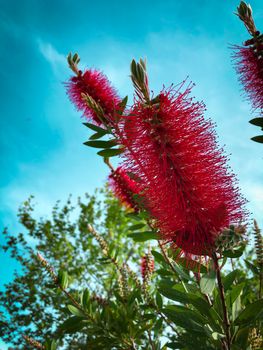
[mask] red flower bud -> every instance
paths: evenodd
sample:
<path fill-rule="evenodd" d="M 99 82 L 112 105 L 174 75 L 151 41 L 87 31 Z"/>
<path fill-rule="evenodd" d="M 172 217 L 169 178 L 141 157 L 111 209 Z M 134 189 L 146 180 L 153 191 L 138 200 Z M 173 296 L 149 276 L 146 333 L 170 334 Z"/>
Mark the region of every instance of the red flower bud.
<path fill-rule="evenodd" d="M 153 273 L 154 269 L 154 260 L 152 256 L 148 254 L 148 255 L 143 256 L 141 259 L 141 272 L 143 280 L 148 277 Z"/>
<path fill-rule="evenodd" d="M 130 208 L 133 208 L 136 212 L 139 208 L 138 203 L 140 190 L 139 188 L 139 184 L 135 181 L 129 177 L 127 173 L 123 167 L 118 167 L 114 172 L 113 170 L 109 177 L 109 185 L 113 192 L 120 201 L 123 204 Z"/>
<path fill-rule="evenodd" d="M 86 94 L 92 97 L 102 108 L 105 114 L 105 117 L 109 122 L 114 120 L 114 112 L 118 109 L 118 105 L 121 101 L 120 97 L 118 96 L 116 91 L 111 85 L 106 76 L 102 73 L 96 70 L 86 70 L 84 73 L 80 72 L 81 73 L 77 76 L 72 77 L 68 83 L 66 83 L 67 88 L 67 92 L 71 100 L 75 105 L 77 109 L 83 111 L 85 117 L 93 121 L 97 124 L 102 124 L 95 111 L 89 107 L 83 99 L 82 94 Z"/>

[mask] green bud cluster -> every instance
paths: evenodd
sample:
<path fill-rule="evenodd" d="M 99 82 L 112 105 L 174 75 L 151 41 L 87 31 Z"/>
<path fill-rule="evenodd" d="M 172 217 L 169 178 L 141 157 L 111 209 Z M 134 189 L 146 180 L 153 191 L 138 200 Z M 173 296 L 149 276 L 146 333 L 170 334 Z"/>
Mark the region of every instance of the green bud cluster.
<path fill-rule="evenodd" d="M 68 54 L 67 59 L 69 66 L 73 72 L 77 75 L 79 75 L 80 72 L 78 68 L 78 64 L 80 61 L 80 59 L 77 53 L 75 53 L 72 57 L 72 55 L 70 52 L 69 55 Z"/>
<path fill-rule="evenodd" d="M 230 225 L 229 227 L 222 230 L 218 236 L 215 242 L 216 250 L 220 252 L 224 252 L 226 250 L 234 251 L 235 250 L 243 247 L 246 243 L 245 232 L 246 234 L 246 226 L 242 225 Z"/>

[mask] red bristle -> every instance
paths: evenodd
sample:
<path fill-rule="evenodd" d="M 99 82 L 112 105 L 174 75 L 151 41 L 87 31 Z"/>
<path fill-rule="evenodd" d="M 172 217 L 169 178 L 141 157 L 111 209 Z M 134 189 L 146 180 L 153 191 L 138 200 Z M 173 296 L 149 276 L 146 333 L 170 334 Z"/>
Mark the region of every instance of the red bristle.
<path fill-rule="evenodd" d="M 248 47 L 233 46 L 235 51 L 233 57 L 235 61 L 235 67 L 237 72 L 239 76 L 239 79 L 247 95 L 251 102 L 253 110 L 259 110 L 263 111 L 263 44 L 261 44 L 261 52 L 259 47 L 257 50 L 252 46 Z"/>
<path fill-rule="evenodd" d="M 154 270 L 154 261 L 153 257 L 149 255 L 146 255 L 141 258 L 141 273 L 143 280 L 152 274 Z"/>
<path fill-rule="evenodd" d="M 183 92 L 170 90 L 160 92 L 160 104 L 146 107 L 140 100 L 136 102 L 125 122 L 120 142 L 125 146 L 124 161 L 125 168 L 140 178 L 140 186 L 144 190 L 143 194 L 147 203 L 147 207 L 160 232 L 162 239 L 177 245 L 187 254 L 199 255 L 208 253 L 212 250 L 216 236 L 221 229 L 232 223 L 237 223 L 245 217 L 243 206 L 245 201 L 239 193 L 235 177 L 227 165 L 227 158 L 217 144 L 215 131 L 210 120 L 205 120 L 203 116 L 205 108 L 203 103 L 193 102 L 189 95 L 192 85 Z"/>
<path fill-rule="evenodd" d="M 123 167 L 119 167 L 109 175 L 109 183 L 110 187 L 115 195 L 120 201 L 120 202 L 128 207 L 133 209 L 138 212 L 138 198 L 135 197 L 139 195 L 140 191 L 138 183 L 132 179 L 130 177 L 127 173 Z"/>
<path fill-rule="evenodd" d="M 118 96 L 116 91 L 111 85 L 109 81 L 105 75 L 99 71 L 95 70 L 87 70 L 83 73 L 81 73 L 77 76 L 72 77 L 68 83 L 66 83 L 67 88 L 67 92 L 71 100 L 75 105 L 77 109 L 83 111 L 84 116 L 88 119 L 94 122 L 99 125 L 103 124 L 96 114 L 87 104 L 83 99 L 82 94 L 87 94 L 93 98 L 96 102 L 100 104 L 105 114 L 106 119 L 110 122 L 114 120 L 114 114 L 118 108 L 118 105 L 121 101 L 120 97 Z"/>

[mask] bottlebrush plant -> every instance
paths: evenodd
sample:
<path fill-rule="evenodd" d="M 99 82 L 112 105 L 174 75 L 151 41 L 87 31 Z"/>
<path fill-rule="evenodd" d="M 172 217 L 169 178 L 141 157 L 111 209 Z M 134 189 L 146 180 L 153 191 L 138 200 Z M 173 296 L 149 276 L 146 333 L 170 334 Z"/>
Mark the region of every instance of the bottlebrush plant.
<path fill-rule="evenodd" d="M 242 1 L 237 9 L 237 15 L 244 24 L 252 38 L 251 38 L 244 42 L 243 46 L 234 46 L 234 54 L 233 56 L 236 63 L 236 70 L 239 76 L 239 79 L 242 84 L 247 95 L 251 102 L 253 110 L 259 112 L 259 117 L 251 119 L 250 123 L 261 128 L 263 131 L 263 34 L 256 28 L 252 14 L 252 9 L 250 5 Z M 258 136 L 252 137 L 252 140 L 263 144 L 263 134 Z"/>
<path fill-rule="evenodd" d="M 65 335 L 79 333 L 85 340 L 82 349 L 198 349 L 222 349 L 226 350 L 249 349 L 263 349 L 263 306 L 262 291 L 263 269 L 263 243 L 261 233 L 256 221 L 251 229 L 248 225 L 248 215 L 245 207 L 246 201 L 240 193 L 236 178 L 227 164 L 227 158 L 223 150 L 219 147 L 213 123 L 204 117 L 205 106 L 191 97 L 192 83 L 187 81 L 153 95 L 150 89 L 145 60 L 131 61 L 131 79 L 135 90 L 133 104 L 128 106 L 128 97 L 122 99 L 102 72 L 88 69 L 83 72 L 78 68 L 79 56 L 70 54 L 67 59 L 73 75 L 66 84 L 68 96 L 85 118 L 84 125 L 93 132 L 84 145 L 98 149 L 98 154 L 109 168 L 109 185 L 130 221 L 127 227 L 127 237 L 134 241 L 134 249 L 151 240 L 151 244 L 136 265 L 128 263 L 125 254 L 120 255 L 114 243 L 114 232 L 111 239 L 105 239 L 92 224 L 87 224 L 87 232 L 97 241 L 104 263 L 111 264 L 117 273 L 113 277 L 111 293 L 95 297 L 90 294 L 89 286 L 73 293 L 68 290 L 69 275 L 67 271 L 56 272 L 52 265 L 42 254 L 38 254 L 39 263 L 50 276 L 51 283 L 68 301 L 67 314 L 72 314 L 56 329 L 56 339 L 42 343 L 25 335 L 25 340 L 35 348 L 54 349 L 60 346 Z M 261 54 L 262 38 L 253 23 L 251 7 L 242 1 L 238 9 L 238 15 L 244 23 L 253 37 L 246 47 L 236 48 L 237 71 L 254 108 L 262 110 L 262 58 Z M 250 251 L 246 244 L 253 233 L 255 238 L 255 251 Z M 110 161 L 110 157 L 119 156 L 120 164 L 115 170 Z"/>

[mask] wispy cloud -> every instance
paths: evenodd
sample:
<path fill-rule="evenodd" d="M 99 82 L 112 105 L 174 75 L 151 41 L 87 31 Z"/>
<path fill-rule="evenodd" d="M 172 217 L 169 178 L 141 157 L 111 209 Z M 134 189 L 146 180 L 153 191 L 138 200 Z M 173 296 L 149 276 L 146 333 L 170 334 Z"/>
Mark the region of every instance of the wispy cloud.
<path fill-rule="evenodd" d="M 56 49 L 52 44 L 48 42 L 44 42 L 43 40 L 38 38 L 37 41 L 38 48 L 40 52 L 43 56 L 50 64 L 53 70 L 56 75 L 60 75 L 65 74 L 65 70 L 67 69 L 67 64 L 66 55 L 59 53 Z"/>

